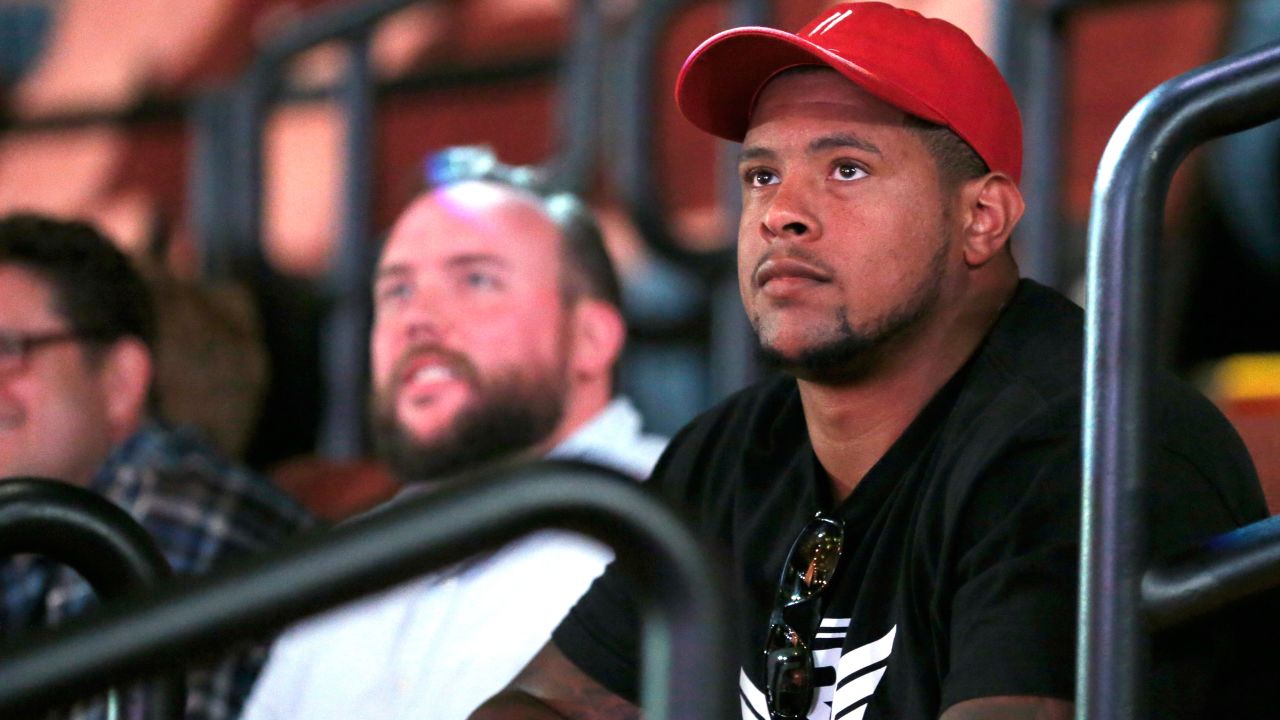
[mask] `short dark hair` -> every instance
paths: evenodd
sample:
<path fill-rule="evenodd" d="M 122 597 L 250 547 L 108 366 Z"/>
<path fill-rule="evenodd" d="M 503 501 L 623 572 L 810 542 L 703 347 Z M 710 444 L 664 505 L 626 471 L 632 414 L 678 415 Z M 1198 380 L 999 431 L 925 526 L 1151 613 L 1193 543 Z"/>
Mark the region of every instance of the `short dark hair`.
<path fill-rule="evenodd" d="M 426 180 L 429 188 L 434 189 L 468 181 L 490 182 L 519 190 L 535 199 L 541 210 L 560 230 L 562 240 L 561 287 L 567 299 L 572 300 L 584 295 L 622 309 L 620 282 L 613 262 L 606 249 L 601 231 L 592 211 L 584 201 L 575 194 L 550 187 L 539 169 L 527 166 L 511 166 L 498 161 L 491 149 L 484 146 L 458 146 L 439 151 L 426 159 Z"/>
<path fill-rule="evenodd" d="M 912 115 L 908 115 L 906 124 L 908 129 L 914 132 L 919 136 L 934 159 L 943 182 L 949 187 L 953 187 L 965 181 L 981 177 L 990 172 L 988 165 L 969 144 L 948 127 L 927 121 Z"/>
<path fill-rule="evenodd" d="M 0 218 L 0 265 L 14 265 L 35 273 L 51 286 L 54 311 L 61 315 L 75 332 L 88 340 L 106 345 L 126 337 L 138 338 L 154 353 L 157 329 L 154 304 L 147 284 L 122 251 L 93 225 L 79 220 L 61 219 L 33 213 L 15 213 Z"/>

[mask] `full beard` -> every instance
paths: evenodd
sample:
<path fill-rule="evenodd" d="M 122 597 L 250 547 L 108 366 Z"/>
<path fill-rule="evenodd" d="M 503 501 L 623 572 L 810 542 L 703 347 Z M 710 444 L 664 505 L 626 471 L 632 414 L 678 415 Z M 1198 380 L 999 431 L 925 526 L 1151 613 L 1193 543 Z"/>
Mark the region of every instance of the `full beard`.
<path fill-rule="evenodd" d="M 929 266 L 922 280 L 902 302 L 862 329 L 854 328 L 848 318 L 848 309 L 843 306 L 836 308 L 833 320 L 834 329 L 827 336 L 794 353 L 788 354 L 769 344 L 761 335 L 759 318 L 753 318 L 760 360 L 768 367 L 782 371 L 804 380 L 822 384 L 845 384 L 858 381 L 872 373 L 889 346 L 905 336 L 933 311 L 940 297 L 949 248 L 942 242 L 929 262 Z"/>
<path fill-rule="evenodd" d="M 473 400 L 459 411 L 448 429 L 425 441 L 416 439 L 405 432 L 396 419 L 393 392 L 379 393 L 372 404 L 371 427 L 376 451 L 401 482 L 417 482 L 441 479 L 472 469 L 516 457 L 539 445 L 553 434 L 563 415 L 567 380 L 562 373 L 546 372 L 536 377 L 512 372 L 484 383 L 472 376 Z"/>

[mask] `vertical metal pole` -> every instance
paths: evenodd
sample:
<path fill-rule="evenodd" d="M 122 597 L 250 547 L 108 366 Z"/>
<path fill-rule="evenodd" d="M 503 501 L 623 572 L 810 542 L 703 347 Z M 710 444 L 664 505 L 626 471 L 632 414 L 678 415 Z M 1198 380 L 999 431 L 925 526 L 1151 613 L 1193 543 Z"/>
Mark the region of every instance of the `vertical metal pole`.
<path fill-rule="evenodd" d="M 237 191 L 233 193 L 229 209 L 230 236 L 234 242 L 232 262 L 233 272 L 239 277 L 252 279 L 256 287 L 267 270 L 262 243 L 262 213 L 264 185 L 262 159 L 265 107 L 270 89 L 270 82 L 264 72 L 255 66 L 236 88 L 233 101 L 233 122 L 235 142 L 232 148 Z"/>
<path fill-rule="evenodd" d="M 1135 193 L 1125 204 L 1132 204 L 1132 218 L 1107 216 L 1105 202 L 1116 195 L 1118 178 L 1106 172 L 1109 162 L 1105 153 L 1091 214 L 1088 277 L 1084 410 L 1081 569 L 1077 704 L 1077 718 L 1093 720 L 1125 720 L 1146 717 L 1138 684 L 1143 676 L 1146 636 L 1140 625 L 1140 577 L 1145 564 L 1143 514 L 1149 431 L 1149 386 L 1154 369 L 1152 355 L 1154 241 L 1146 241 L 1158 231 L 1161 202 L 1147 193 Z M 1114 141 L 1106 153 L 1115 156 Z"/>
<path fill-rule="evenodd" d="M 1071 280 L 1070 268 L 1064 268 L 1061 189 L 1061 165 L 1065 86 L 1063 24 L 1065 12 L 1053 3 L 1028 3 L 1005 8 L 1011 16 L 1004 26 L 1019 37 L 1002 37 L 1003 68 L 1019 68 L 1014 77 L 1023 114 L 1025 159 L 1021 186 L 1026 202 L 1026 211 L 1013 247 L 1023 274 L 1060 290 L 1066 290 Z M 1013 46 L 1020 48 L 1021 52 L 1013 53 Z"/>
<path fill-rule="evenodd" d="M 735 264 L 729 261 L 719 276 L 710 279 L 710 315 L 709 364 L 714 370 L 710 375 L 710 397 L 712 401 L 725 397 L 758 379 L 760 372 L 755 353 L 755 334 L 742 308 Z M 741 192 L 736 177 L 738 143 L 719 142 L 717 154 L 720 206 L 727 217 L 726 229 L 730 246 L 736 246 L 738 219 L 741 209 Z M 732 7 L 732 25 L 767 25 L 771 17 L 770 4 L 763 0 L 737 0 Z"/>
<path fill-rule="evenodd" d="M 556 155 L 553 170 L 553 185 L 580 195 L 588 195 L 592 189 L 593 173 L 600 133 L 600 120 L 603 110 L 602 104 L 604 64 L 605 24 L 599 0 L 578 0 L 572 44 L 564 53 L 558 79 Z"/>
<path fill-rule="evenodd" d="M 335 304 L 326 319 L 323 342 L 326 400 L 319 430 L 318 450 L 322 456 L 338 459 L 357 458 L 364 450 L 363 418 L 367 371 L 367 351 L 370 320 L 370 278 L 377 258 L 371 238 L 374 172 L 373 78 L 369 58 L 369 35 L 362 33 L 348 43 L 348 61 L 339 96 L 345 119 L 345 145 L 342 193 L 343 210 L 338 241 L 329 278 Z"/>
<path fill-rule="evenodd" d="M 1175 169 L 1193 146 L 1205 140 L 1252 127 L 1280 115 L 1280 42 L 1254 52 L 1226 58 L 1165 82 L 1142 99 L 1119 124 L 1102 156 L 1094 191 L 1089 230 L 1083 445 L 1084 475 L 1077 700 L 1077 717 L 1092 720 L 1125 720 L 1146 717 L 1143 687 L 1147 638 L 1140 621 L 1140 579 L 1146 563 L 1144 499 L 1149 457 L 1152 377 L 1155 371 L 1155 290 L 1156 258 L 1166 197 Z"/>
<path fill-rule="evenodd" d="M 233 224 L 230 220 L 233 206 L 233 189 L 236 178 L 234 160 L 235 137 L 234 114 L 234 95 L 230 90 L 222 89 L 203 93 L 196 97 L 188 111 L 192 132 L 192 160 L 188 168 L 188 208 L 189 224 L 199 246 L 201 276 L 211 279 L 225 279 L 231 275 L 232 259 L 236 243 Z"/>

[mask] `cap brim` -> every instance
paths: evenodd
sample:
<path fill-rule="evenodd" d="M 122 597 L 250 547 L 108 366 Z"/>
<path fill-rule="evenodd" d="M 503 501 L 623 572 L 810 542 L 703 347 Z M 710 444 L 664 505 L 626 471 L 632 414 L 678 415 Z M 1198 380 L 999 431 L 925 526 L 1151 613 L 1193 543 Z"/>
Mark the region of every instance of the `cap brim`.
<path fill-rule="evenodd" d="M 742 27 L 721 32 L 711 37 L 691 53 L 681 70 L 676 82 L 676 101 L 683 115 L 695 126 L 715 136 L 741 142 L 748 129 L 751 111 L 759 91 L 770 78 L 789 67 L 818 64 L 829 66 L 876 97 L 913 115 L 932 122 L 942 122 L 942 116 L 913 95 L 877 76 L 859 65 L 791 33 L 768 27 Z"/>

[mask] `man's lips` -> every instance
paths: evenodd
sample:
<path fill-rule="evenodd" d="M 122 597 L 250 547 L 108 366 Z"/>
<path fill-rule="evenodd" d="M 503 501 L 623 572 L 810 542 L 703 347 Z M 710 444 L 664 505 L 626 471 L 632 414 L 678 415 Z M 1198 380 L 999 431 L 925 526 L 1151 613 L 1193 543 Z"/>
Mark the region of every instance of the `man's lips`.
<path fill-rule="evenodd" d="M 469 382 L 475 373 L 466 358 L 457 353 L 440 350 L 420 350 L 407 353 L 399 363 L 395 375 L 399 387 L 397 394 L 408 388 L 425 388 L 444 383 L 457 382 Z"/>
<path fill-rule="evenodd" d="M 411 363 L 401 378 L 402 385 L 444 382 L 456 379 L 460 376 L 453 366 L 424 358 L 421 362 Z"/>
<path fill-rule="evenodd" d="M 758 265 L 754 277 L 757 287 L 763 288 L 773 281 L 797 280 L 815 282 L 826 282 L 831 280 L 831 274 L 814 264 L 794 257 L 774 257 L 768 258 Z"/>

